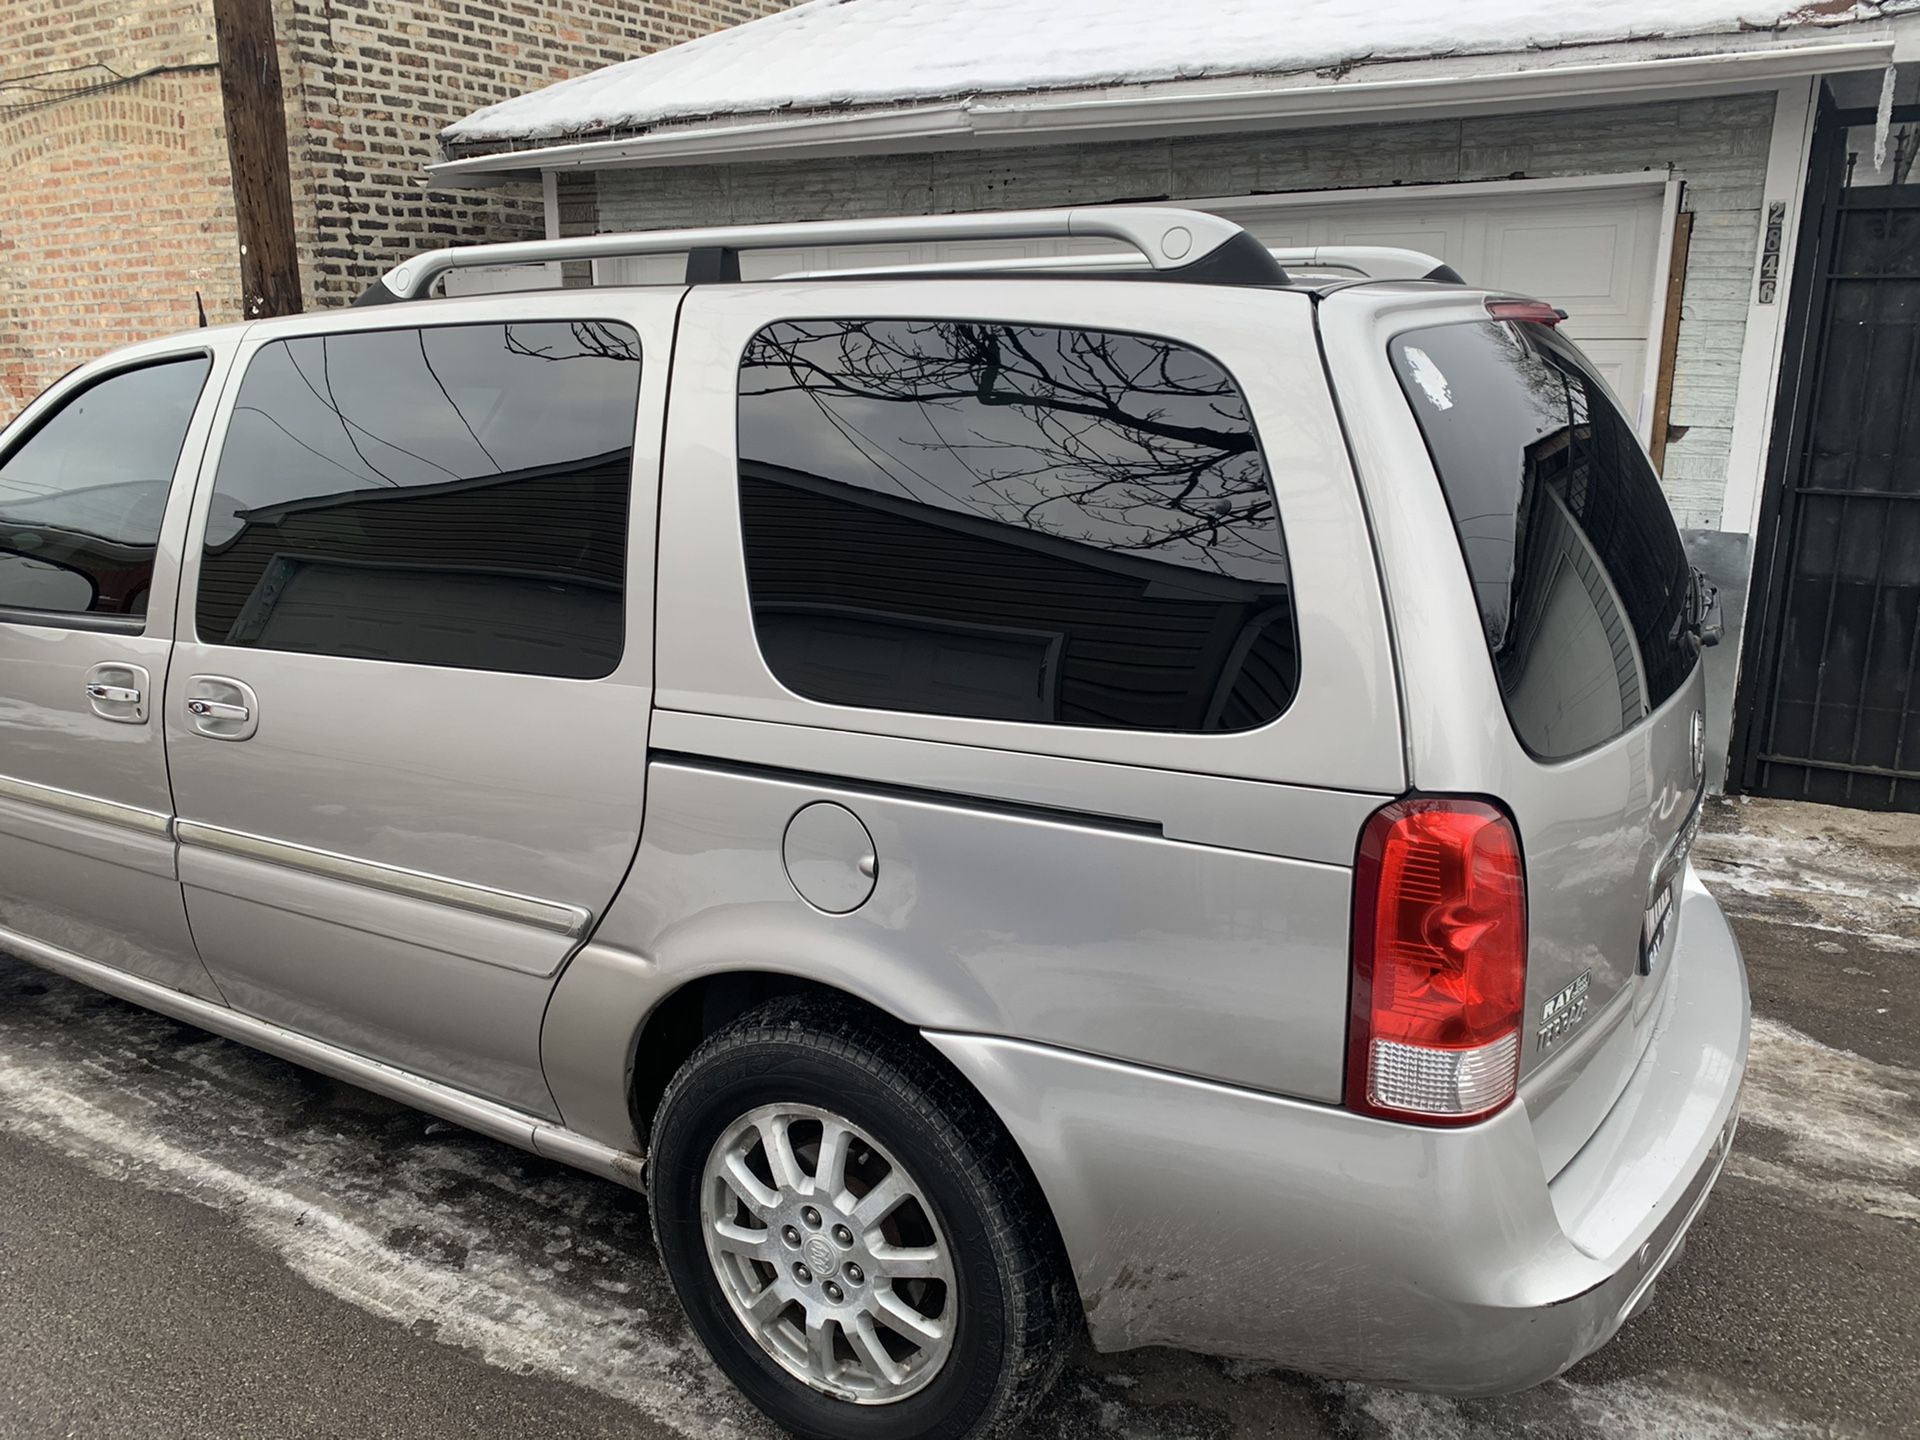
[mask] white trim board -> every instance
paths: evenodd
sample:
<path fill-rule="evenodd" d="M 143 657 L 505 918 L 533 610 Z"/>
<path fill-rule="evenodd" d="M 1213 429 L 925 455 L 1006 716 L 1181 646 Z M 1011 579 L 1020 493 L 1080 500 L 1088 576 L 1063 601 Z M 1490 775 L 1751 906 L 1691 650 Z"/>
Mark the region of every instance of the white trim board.
<path fill-rule="evenodd" d="M 1785 339 L 1787 311 L 1804 200 L 1816 109 L 1816 82 L 1809 78 L 1778 87 L 1761 211 L 1761 236 L 1757 239 L 1735 401 L 1734 418 L 1719 529 L 1755 534 L 1761 506 Z M 1775 302 L 1764 305 L 1758 302 L 1758 271 L 1767 207 L 1778 200 L 1786 206 Z"/>

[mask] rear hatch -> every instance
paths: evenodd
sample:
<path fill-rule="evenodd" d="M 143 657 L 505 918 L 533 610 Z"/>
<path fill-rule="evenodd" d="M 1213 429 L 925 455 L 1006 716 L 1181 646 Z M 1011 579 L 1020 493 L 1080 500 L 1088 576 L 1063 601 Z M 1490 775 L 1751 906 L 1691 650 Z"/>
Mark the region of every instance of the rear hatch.
<path fill-rule="evenodd" d="M 1480 722 L 1487 742 L 1482 788 L 1512 813 L 1521 838 L 1527 880 L 1528 973 L 1520 1084 L 1551 1175 L 1589 1138 L 1627 1083 L 1653 1032 L 1676 948 L 1679 884 L 1704 782 L 1703 688 L 1688 563 L 1660 482 L 1615 398 L 1542 307 L 1514 307 L 1530 320 L 1475 318 L 1401 330 L 1387 342 L 1388 359 L 1433 463 L 1466 569 L 1498 696 Z"/>

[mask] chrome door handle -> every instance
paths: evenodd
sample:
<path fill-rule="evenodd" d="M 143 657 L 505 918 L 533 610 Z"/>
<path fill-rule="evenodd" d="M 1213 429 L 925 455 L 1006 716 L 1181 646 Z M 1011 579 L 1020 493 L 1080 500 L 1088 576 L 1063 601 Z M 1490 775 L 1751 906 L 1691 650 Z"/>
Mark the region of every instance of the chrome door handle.
<path fill-rule="evenodd" d="M 207 719 L 238 722 L 247 722 L 251 717 L 251 712 L 246 705 L 211 700 L 197 697 L 187 700 L 187 709 L 196 716 Z"/>
<path fill-rule="evenodd" d="M 145 692 L 150 683 L 150 674 L 143 666 L 121 662 L 104 662 L 90 667 L 83 678 L 83 688 L 91 713 L 101 719 L 120 724 L 145 724 L 149 718 Z"/>
<path fill-rule="evenodd" d="M 194 733 L 220 741 L 245 741 L 257 733 L 259 702 L 252 688 L 241 680 L 215 675 L 194 675 L 187 679 L 185 706 Z"/>

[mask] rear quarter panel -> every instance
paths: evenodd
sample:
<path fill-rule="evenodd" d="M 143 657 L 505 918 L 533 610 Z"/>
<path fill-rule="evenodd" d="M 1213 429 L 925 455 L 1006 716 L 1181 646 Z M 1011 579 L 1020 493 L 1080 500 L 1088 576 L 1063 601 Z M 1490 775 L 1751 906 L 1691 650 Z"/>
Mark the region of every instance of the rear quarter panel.
<path fill-rule="evenodd" d="M 1179 843 L 1152 832 L 921 794 L 752 773 L 685 760 L 653 764 L 645 832 L 632 877 L 595 941 L 643 955 L 675 982 L 742 967 L 791 973 L 847 990 L 920 1027 L 1018 1037 L 1307 1098 L 1337 1100 L 1342 1078 L 1350 881 L 1344 866 Z M 873 896 L 852 914 L 826 915 L 799 897 L 782 862 L 781 838 L 797 810 L 824 799 L 856 813 L 872 837 L 878 870 Z"/>

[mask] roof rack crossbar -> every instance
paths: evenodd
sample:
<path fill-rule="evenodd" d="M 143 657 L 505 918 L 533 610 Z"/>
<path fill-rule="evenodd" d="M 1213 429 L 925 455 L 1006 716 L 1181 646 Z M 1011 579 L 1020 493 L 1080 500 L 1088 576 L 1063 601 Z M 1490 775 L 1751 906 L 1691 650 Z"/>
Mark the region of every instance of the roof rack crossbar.
<path fill-rule="evenodd" d="M 439 276 L 458 268 L 685 253 L 690 256 L 690 284 L 731 273 L 726 256 L 745 251 L 822 245 L 1011 239 L 1110 238 L 1132 245 L 1155 271 L 1174 272 L 1200 267 L 1224 247 L 1241 248 L 1252 240 L 1238 224 L 1213 214 L 1165 207 L 1092 207 L 1084 208 L 635 232 L 441 249 L 417 255 L 395 267 L 361 295 L 355 304 L 379 304 L 423 298 Z"/>

